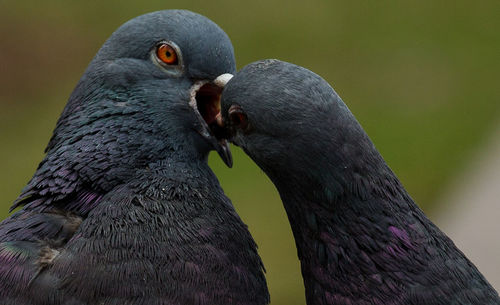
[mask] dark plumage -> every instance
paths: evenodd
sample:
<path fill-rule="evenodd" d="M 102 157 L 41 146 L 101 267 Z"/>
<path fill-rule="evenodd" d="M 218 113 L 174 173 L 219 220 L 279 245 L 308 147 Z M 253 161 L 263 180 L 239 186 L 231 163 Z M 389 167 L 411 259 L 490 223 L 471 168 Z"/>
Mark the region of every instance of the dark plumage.
<path fill-rule="evenodd" d="M 206 162 L 209 151 L 215 148 L 229 165 L 231 156 L 223 141 L 217 141 L 208 127 L 214 119 L 214 106 L 221 89 L 211 82 L 221 74 L 234 72 L 235 66 L 232 44 L 226 34 L 215 24 L 203 16 L 188 11 L 168 10 L 143 15 L 124 24 L 106 42 L 92 61 L 70 97 L 47 148 L 45 158 L 13 207 L 24 207 L 0 224 L 0 304 L 169 304 L 242 304 L 266 304 L 269 300 L 262 264 L 247 228 L 238 216 Z M 165 42 L 169 53 L 157 54 Z"/>
<path fill-rule="evenodd" d="M 331 304 L 382 304 L 471 305 L 500 304 L 499 296 L 476 268 L 453 243 L 450 239 L 435 226 L 415 204 L 342 100 L 326 82 L 314 73 L 295 65 L 274 60 L 268 60 L 251 64 L 242 69 L 225 87 L 222 97 L 222 118 L 234 141 L 263 169 L 277 187 L 288 215 L 295 238 L 306 290 L 306 297 L 308 305 Z"/>

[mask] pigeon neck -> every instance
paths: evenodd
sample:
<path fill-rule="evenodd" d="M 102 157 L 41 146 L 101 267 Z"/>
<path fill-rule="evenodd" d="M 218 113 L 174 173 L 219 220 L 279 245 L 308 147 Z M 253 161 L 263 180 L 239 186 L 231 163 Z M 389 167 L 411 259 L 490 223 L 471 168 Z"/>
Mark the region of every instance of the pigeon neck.
<path fill-rule="evenodd" d="M 339 179 L 333 175 L 323 175 L 313 178 L 302 176 L 296 180 L 294 175 L 286 175 L 294 179 L 283 183 L 277 183 L 294 235 L 306 290 L 307 303 L 311 305 L 328 304 L 345 304 L 349 299 L 342 300 L 342 295 L 357 294 L 365 288 L 363 281 L 379 271 L 377 266 L 363 261 L 365 253 L 372 251 L 384 252 L 383 246 L 373 242 L 377 240 L 394 239 L 395 248 L 407 248 L 408 236 L 404 228 L 408 226 L 398 222 L 399 216 L 414 210 L 417 214 L 421 213 L 411 200 L 398 180 L 385 163 L 371 175 L 369 171 L 365 177 L 347 170 L 342 173 L 343 179 Z M 337 301 L 327 300 L 329 296 Z M 373 238 L 371 234 L 378 235 Z"/>
<path fill-rule="evenodd" d="M 24 205 L 28 209 L 42 210 L 57 206 L 61 208 L 84 216 L 98 203 L 102 196 L 119 185 L 136 178 L 141 170 L 150 168 L 151 164 L 155 164 L 153 158 L 162 156 L 163 162 L 173 162 L 177 160 L 187 160 L 200 168 L 204 162 L 207 169 L 206 161 L 209 151 L 204 155 L 190 144 L 179 141 L 174 145 L 167 145 L 159 139 L 148 139 L 162 144 L 148 150 L 139 148 L 134 151 L 125 151 L 123 155 L 118 154 L 119 150 L 117 141 L 109 142 L 103 141 L 97 145 L 92 138 L 90 143 L 79 143 L 79 145 L 69 145 L 64 142 L 48 151 L 31 180 L 23 190 L 11 209 Z M 82 147 L 93 151 L 84 152 Z M 191 149 L 176 149 L 179 147 L 193 148 Z M 166 172 L 165 168 L 162 172 Z"/>

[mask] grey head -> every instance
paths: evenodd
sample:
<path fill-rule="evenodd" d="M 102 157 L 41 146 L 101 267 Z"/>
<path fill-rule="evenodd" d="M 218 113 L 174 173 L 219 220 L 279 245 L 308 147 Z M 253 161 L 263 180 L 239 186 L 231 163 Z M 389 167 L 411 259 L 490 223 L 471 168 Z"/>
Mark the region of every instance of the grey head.
<path fill-rule="evenodd" d="M 302 179 L 312 175 L 311 180 L 337 178 L 341 180 L 349 179 L 339 174 L 346 172 L 345 168 L 363 167 L 366 159 L 381 158 L 368 137 L 342 100 L 327 82 L 316 74 L 300 66 L 277 60 L 264 60 L 247 65 L 229 81 L 222 94 L 221 103 L 222 120 L 232 142 L 242 147 L 249 156 L 268 174 L 275 184 L 282 182 L 284 177 L 298 177 Z M 330 177 L 337 173 L 339 177 Z"/>
<path fill-rule="evenodd" d="M 164 128 L 179 130 L 181 126 L 203 125 L 197 127 L 199 133 L 229 162 L 228 156 L 224 155 L 225 151 L 215 142 L 203 120 L 193 120 L 196 115 L 201 115 L 209 124 L 213 118 L 213 107 L 218 107 L 216 101 L 221 90 L 218 86 L 210 84 L 220 75 L 235 72 L 235 62 L 232 44 L 223 30 L 204 16 L 186 10 L 165 10 L 142 15 L 127 22 L 117 29 L 101 48 L 87 69 L 70 99 L 54 133 L 56 140 L 59 133 L 65 134 L 64 127 L 76 112 L 81 118 L 83 110 L 94 113 L 99 109 L 107 107 L 110 99 L 115 103 L 112 107 L 139 111 L 145 115 L 155 113 L 157 119 L 155 123 L 162 124 Z M 166 63 L 160 58 L 159 52 L 165 52 L 174 58 L 173 62 Z M 157 134 L 168 131 L 160 128 L 155 130 Z M 186 103 L 186 96 L 192 104 L 190 109 Z M 198 103 L 192 101 L 192 94 L 198 98 Z M 165 133 L 173 137 L 173 132 Z"/>
<path fill-rule="evenodd" d="M 34 198 L 48 198 L 36 202 L 57 201 L 76 191 L 83 185 L 99 192 L 105 192 L 131 177 L 136 169 L 147 167 L 149 163 L 170 158 L 206 160 L 210 150 L 216 150 L 227 164 L 231 167 L 231 156 L 227 143 L 222 139 L 216 139 L 211 127 L 219 110 L 219 100 L 223 83 L 216 81 L 217 76 L 235 72 L 235 60 L 231 41 L 222 29 L 204 16 L 186 10 L 164 10 L 150 13 L 134 18 L 118 28 L 104 44 L 89 65 L 70 97 L 46 149 L 47 154 L 34 176 L 14 205 L 26 204 Z"/>

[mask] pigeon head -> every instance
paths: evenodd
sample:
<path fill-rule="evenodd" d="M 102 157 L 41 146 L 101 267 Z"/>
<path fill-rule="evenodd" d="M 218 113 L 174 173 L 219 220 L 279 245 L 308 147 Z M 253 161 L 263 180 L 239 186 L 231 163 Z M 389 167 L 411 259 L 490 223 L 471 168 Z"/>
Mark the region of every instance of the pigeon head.
<path fill-rule="evenodd" d="M 132 68 L 139 69 L 125 76 L 137 75 L 131 79 L 140 78 L 149 74 L 150 78 L 166 78 L 171 77 L 186 78 L 194 80 L 212 80 L 224 73 L 233 73 L 235 69 L 235 61 L 231 41 L 223 30 L 209 19 L 193 12 L 182 10 L 165 10 L 142 15 L 127 22 L 115 31 L 98 52 L 89 69 L 95 69 L 95 64 L 119 60 L 118 64 L 124 65 L 122 73 L 129 71 L 125 63 L 130 62 Z M 137 60 L 142 62 L 142 69 L 132 63 Z M 156 65 L 155 70 L 150 64 Z M 144 71 L 145 75 L 137 74 Z"/>
<path fill-rule="evenodd" d="M 221 115 L 217 120 L 226 130 L 228 137 L 243 149 L 270 178 L 278 190 L 288 217 L 295 240 L 303 277 L 307 304 L 448 304 L 457 303 L 480 304 L 499 304 L 498 295 L 473 265 L 454 245 L 424 214 L 413 201 L 400 182 L 387 165 L 350 111 L 326 81 L 310 71 L 292 64 L 273 60 L 267 60 L 250 64 L 237 73 L 225 86 L 221 100 Z M 436 283 L 453 283 L 435 290 Z M 443 289 L 451 292 L 443 294 Z"/>
<path fill-rule="evenodd" d="M 178 10 L 166 10 L 143 15 L 129 21 L 123 25 L 108 39 L 90 64 L 77 87 L 74 91 L 55 131 L 53 140 L 49 145 L 49 149 L 62 143 L 61 138 L 74 137 L 74 123 L 86 124 L 85 128 L 94 127 L 107 121 L 113 124 L 136 124 L 149 128 L 148 134 L 154 137 L 160 137 L 165 144 L 176 145 L 185 141 L 192 141 L 192 147 L 198 149 L 203 156 L 208 149 L 216 149 L 227 164 L 231 163 L 230 154 L 226 145 L 215 140 L 208 126 L 212 123 L 219 107 L 218 100 L 222 87 L 221 82 L 213 82 L 218 76 L 236 71 L 232 45 L 227 35 L 214 23 L 205 17 L 188 11 Z M 153 149 L 146 140 L 133 146 L 140 144 L 146 150 Z M 91 116 L 92 122 L 86 121 Z M 205 140 L 200 142 L 199 136 Z"/>
<path fill-rule="evenodd" d="M 89 65 L 70 97 L 46 149 L 47 154 L 34 176 L 15 205 L 19 205 L 27 197 L 56 197 L 50 200 L 62 199 L 83 184 L 92 189 L 106 191 L 131 177 L 137 169 L 145 168 L 152 162 L 173 158 L 189 160 L 194 159 L 205 160 L 211 150 L 216 150 L 229 167 L 232 162 L 227 142 L 214 136 L 215 116 L 219 112 L 221 91 L 228 76 L 236 70 L 232 44 L 224 31 L 206 17 L 184 10 L 165 10 L 142 15 L 127 22 L 117 29 L 104 44 Z M 60 183 L 49 182 L 51 177 Z"/>
<path fill-rule="evenodd" d="M 379 155 L 372 143 L 347 107 L 328 83 L 315 73 L 296 65 L 276 60 L 264 60 L 247 65 L 228 82 L 223 92 L 221 100 L 221 120 L 232 142 L 239 146 L 265 171 L 276 184 L 284 181 L 283 177 L 302 179 L 309 177 L 317 182 L 318 177 L 326 179 L 334 178 L 344 182 L 350 176 L 345 174 L 347 168 L 356 169 L 366 166 L 359 160 L 367 160 Z M 325 164 L 331 167 L 325 169 Z"/>

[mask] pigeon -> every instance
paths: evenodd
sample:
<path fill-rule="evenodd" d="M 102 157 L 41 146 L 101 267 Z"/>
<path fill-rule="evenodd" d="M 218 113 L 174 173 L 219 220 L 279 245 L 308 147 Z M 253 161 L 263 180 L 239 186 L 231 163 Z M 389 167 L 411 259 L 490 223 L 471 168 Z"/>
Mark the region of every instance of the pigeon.
<path fill-rule="evenodd" d="M 293 64 L 275 60 L 264 60 L 247 65 L 226 84 L 221 99 L 221 114 L 217 116 L 217 122 L 227 130 L 218 133 L 218 137 L 226 137 L 242 148 L 269 177 L 278 190 L 288 216 L 295 240 L 305 287 L 307 305 L 343 304 L 368 305 L 424 304 L 429 305 L 477 305 L 500 304 L 499 295 L 476 268 L 443 232 L 424 215 L 386 163 L 346 105 L 325 80 L 308 70 Z"/>
<path fill-rule="evenodd" d="M 13 206 L 20 209 L 0 224 L 0 305 L 85 304 L 212 305 L 219 304 L 258 305 L 270 303 L 262 262 L 247 227 L 236 213 L 207 162 L 209 152 L 215 149 L 230 167 L 232 161 L 227 142 L 216 138 L 210 126 L 214 125 L 221 90 L 235 66 L 232 44 L 224 31 L 206 17 L 186 10 L 164 10 L 136 17 L 119 27 L 103 45 L 91 62 L 69 98 L 46 149 L 45 157 Z"/>

